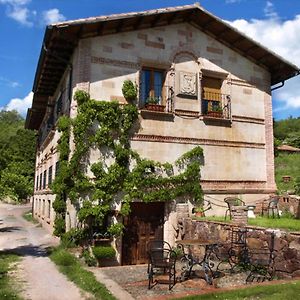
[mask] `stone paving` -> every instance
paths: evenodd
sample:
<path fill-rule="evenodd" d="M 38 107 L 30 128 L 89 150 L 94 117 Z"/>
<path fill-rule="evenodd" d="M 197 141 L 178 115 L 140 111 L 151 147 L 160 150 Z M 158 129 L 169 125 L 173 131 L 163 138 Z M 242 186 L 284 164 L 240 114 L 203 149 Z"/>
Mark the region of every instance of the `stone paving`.
<path fill-rule="evenodd" d="M 208 285 L 202 277 L 200 272 L 197 271 L 193 278 L 182 282 L 178 282 L 170 291 L 167 284 L 157 284 L 152 289 L 148 290 L 147 269 L 147 265 L 135 265 L 133 266 L 110 267 L 100 268 L 88 268 L 94 272 L 94 273 L 98 279 L 102 279 L 101 281 L 106 284 L 103 280 L 103 277 L 114 281 L 117 285 L 117 289 L 126 291 L 130 296 L 118 297 L 118 299 L 129 299 L 146 300 L 174 299 L 184 297 L 190 295 L 202 294 L 216 291 L 220 291 L 229 287 L 241 286 L 245 286 L 245 282 L 247 274 L 245 273 L 241 273 L 230 275 L 229 274 L 223 277 L 215 279 L 213 285 Z M 113 293 L 114 287 L 110 289 Z"/>

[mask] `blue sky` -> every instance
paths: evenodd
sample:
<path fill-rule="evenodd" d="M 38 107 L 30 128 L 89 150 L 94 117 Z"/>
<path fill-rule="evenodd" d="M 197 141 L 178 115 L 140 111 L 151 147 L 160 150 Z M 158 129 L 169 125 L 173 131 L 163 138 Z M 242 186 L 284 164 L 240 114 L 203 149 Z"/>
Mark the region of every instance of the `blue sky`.
<path fill-rule="evenodd" d="M 24 115 L 31 103 L 33 81 L 46 24 L 66 20 L 124 12 L 144 10 L 165 7 L 192 4 L 193 0 L 188 1 L 184 0 L 150 0 L 146 1 L 136 0 L 116 0 L 112 1 L 100 0 L 0 0 L 0 35 L 2 39 L 0 46 L 0 109 L 16 109 Z M 203 0 L 199 3 L 206 9 L 217 16 L 229 22 L 240 30 L 300 67 L 300 0 Z M 285 87 L 273 92 L 273 102 L 274 118 L 279 119 L 286 118 L 291 115 L 295 117 L 300 116 L 300 75 L 294 79 L 287 81 Z"/>

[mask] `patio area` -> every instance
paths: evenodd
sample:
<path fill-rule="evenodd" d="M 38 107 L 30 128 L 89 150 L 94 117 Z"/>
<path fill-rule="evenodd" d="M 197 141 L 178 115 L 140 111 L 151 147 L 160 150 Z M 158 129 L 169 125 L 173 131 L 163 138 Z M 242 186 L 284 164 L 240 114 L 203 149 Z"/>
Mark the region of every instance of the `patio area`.
<path fill-rule="evenodd" d="M 131 266 L 123 266 L 99 268 L 88 268 L 98 277 L 104 277 L 115 282 L 117 287 L 120 291 L 124 290 L 129 293 L 132 299 L 145 300 L 150 299 L 152 300 L 182 298 L 191 295 L 197 295 L 220 291 L 240 287 L 246 287 L 246 283 L 247 273 L 242 272 L 231 274 L 227 274 L 223 277 L 213 279 L 213 285 L 208 285 L 205 280 L 200 271 L 196 270 L 195 276 L 182 282 L 177 281 L 175 286 L 170 291 L 167 284 L 158 284 L 149 290 L 148 288 L 147 265 L 133 265 Z M 180 275 L 180 269 L 177 269 L 177 275 Z M 124 299 L 128 299 L 128 296 L 124 295 Z"/>

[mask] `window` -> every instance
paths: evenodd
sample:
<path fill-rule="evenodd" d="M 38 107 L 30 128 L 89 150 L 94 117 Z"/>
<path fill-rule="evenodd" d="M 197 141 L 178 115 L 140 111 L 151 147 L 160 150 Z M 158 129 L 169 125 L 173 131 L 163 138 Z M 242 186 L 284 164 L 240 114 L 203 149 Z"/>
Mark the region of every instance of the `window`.
<path fill-rule="evenodd" d="M 36 179 L 36 190 L 40 189 L 39 188 L 39 177 L 37 174 Z"/>
<path fill-rule="evenodd" d="M 51 200 L 48 200 L 48 214 L 47 215 L 48 219 L 50 219 L 51 211 Z"/>
<path fill-rule="evenodd" d="M 47 188 L 46 187 L 46 180 L 47 172 L 45 169 L 43 177 L 43 189 Z"/>
<path fill-rule="evenodd" d="M 55 165 L 55 176 L 57 176 L 59 171 L 59 161 L 57 161 Z"/>
<path fill-rule="evenodd" d="M 40 191 L 42 188 L 42 176 L 43 178 L 42 173 L 40 173 L 40 183 L 39 187 Z"/>
<path fill-rule="evenodd" d="M 50 166 L 48 172 L 48 187 L 52 182 L 52 176 L 53 168 L 54 167 Z"/>
<path fill-rule="evenodd" d="M 43 216 L 45 216 L 45 200 L 43 200 L 42 213 Z"/>
<path fill-rule="evenodd" d="M 203 76 L 201 83 L 202 89 L 202 115 L 214 118 L 227 120 L 231 120 L 231 100 L 230 95 L 225 95 L 227 94 L 222 93 L 222 85 L 225 78 L 224 75 L 222 78 L 218 77 L 210 76 Z"/>
<path fill-rule="evenodd" d="M 162 104 L 162 97 L 163 97 L 162 93 L 164 81 L 165 73 L 163 70 L 148 68 L 146 68 L 141 71 L 141 85 L 140 89 L 141 105 L 143 106 L 150 100 L 156 103 L 157 104 Z"/>

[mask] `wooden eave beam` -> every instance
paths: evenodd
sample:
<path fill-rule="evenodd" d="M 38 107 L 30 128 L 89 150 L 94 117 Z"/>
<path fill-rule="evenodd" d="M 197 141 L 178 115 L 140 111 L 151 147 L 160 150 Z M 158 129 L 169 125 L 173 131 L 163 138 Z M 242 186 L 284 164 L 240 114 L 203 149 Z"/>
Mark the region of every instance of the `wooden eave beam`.
<path fill-rule="evenodd" d="M 169 16 L 167 19 L 167 24 L 171 24 L 174 20 L 177 15 L 176 13 L 173 13 L 170 15 Z"/>
<path fill-rule="evenodd" d="M 120 19 L 116 27 L 116 31 L 117 33 L 122 31 L 122 29 L 124 25 L 124 19 Z"/>
<path fill-rule="evenodd" d="M 161 14 L 159 14 L 156 16 L 155 17 L 151 23 L 150 22 L 150 27 L 155 27 L 159 22 L 161 19 Z"/>
<path fill-rule="evenodd" d="M 221 32 L 216 35 L 217 38 L 219 38 L 227 32 L 231 30 L 229 28 L 225 28 L 227 29 L 221 31 Z"/>

